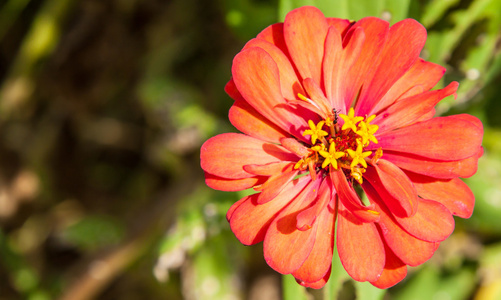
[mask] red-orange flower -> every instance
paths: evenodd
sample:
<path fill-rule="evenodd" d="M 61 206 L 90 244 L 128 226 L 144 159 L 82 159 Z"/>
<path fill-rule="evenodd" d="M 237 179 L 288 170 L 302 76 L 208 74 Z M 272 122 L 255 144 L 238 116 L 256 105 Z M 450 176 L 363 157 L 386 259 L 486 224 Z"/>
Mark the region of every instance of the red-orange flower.
<path fill-rule="evenodd" d="M 378 288 L 390 287 L 406 277 L 407 267 L 421 264 L 430 258 L 440 243 L 450 235 L 454 228 L 453 214 L 467 219 L 473 212 L 474 197 L 471 191 L 459 178 L 472 176 L 476 171 L 478 159 L 482 154 L 483 127 L 478 119 L 468 114 L 434 118 L 434 106 L 445 97 L 456 93 L 458 82 L 453 82 L 443 89 L 431 90 L 444 74 L 445 68 L 418 58 L 426 39 L 426 30 L 416 20 L 406 19 L 391 26 L 385 21 L 370 16 L 357 22 L 325 17 L 317 8 L 303 7 L 288 13 L 284 23 L 271 25 L 250 41 L 233 60 L 232 77 L 225 90 L 235 101 L 229 113 L 231 123 L 243 133 L 225 133 L 209 139 L 201 148 L 201 165 L 206 175 L 206 183 L 212 188 L 225 191 L 236 191 L 253 187 L 258 193 L 243 198 L 231 207 L 227 215 L 232 230 L 243 244 L 250 245 L 263 241 L 265 259 L 272 268 L 283 274 L 291 274 L 303 285 L 319 289 L 328 281 L 335 242 L 342 263 L 349 275 L 359 281 L 368 281 Z M 359 195 L 364 194 L 368 197 L 362 201 Z"/>

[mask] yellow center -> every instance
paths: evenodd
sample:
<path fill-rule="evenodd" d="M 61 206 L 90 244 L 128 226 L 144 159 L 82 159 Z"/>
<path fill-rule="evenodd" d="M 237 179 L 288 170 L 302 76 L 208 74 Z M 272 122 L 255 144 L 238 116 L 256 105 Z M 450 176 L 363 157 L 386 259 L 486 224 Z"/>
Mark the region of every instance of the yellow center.
<path fill-rule="evenodd" d="M 354 115 L 354 109 L 351 107 L 347 115 L 339 114 L 339 117 L 345 122 L 341 128 L 337 123 L 337 117 L 336 112 L 316 124 L 311 120 L 308 121 L 309 128 L 303 132 L 303 136 L 310 136 L 312 145 L 308 150 L 308 154 L 299 160 L 295 165 L 295 169 L 305 170 L 308 169 L 312 177 L 316 178 L 317 169 L 331 168 L 336 170 L 340 167 L 346 170 L 348 175 L 361 184 L 364 180 L 362 175 L 366 170 L 368 161 L 376 162 L 382 155 L 382 151 L 380 147 L 371 159 L 369 157 L 373 151 L 363 151 L 370 143 L 379 143 L 374 135 L 378 129 L 378 126 L 369 123 L 375 118 L 375 115 L 363 117 Z"/>

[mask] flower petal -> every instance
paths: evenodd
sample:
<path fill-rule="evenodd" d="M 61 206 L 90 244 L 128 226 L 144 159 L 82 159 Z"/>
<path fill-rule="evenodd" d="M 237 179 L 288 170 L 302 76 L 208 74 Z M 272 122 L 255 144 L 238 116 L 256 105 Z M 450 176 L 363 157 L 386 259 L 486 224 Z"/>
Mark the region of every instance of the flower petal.
<path fill-rule="evenodd" d="M 245 101 L 240 100 L 236 100 L 229 112 L 229 119 L 233 126 L 242 132 L 250 136 L 269 142 L 278 143 L 281 138 L 290 136 L 289 134 L 264 117 Z"/>
<path fill-rule="evenodd" d="M 318 216 L 316 222 L 317 230 L 314 245 L 308 257 L 301 267 L 291 274 L 296 278 L 306 282 L 315 282 L 321 280 L 331 268 L 334 245 L 335 225 L 336 213 L 334 205 L 335 205 L 335 201 L 331 201 L 331 204 L 323 209 Z M 329 193 L 328 197 L 330 200 L 330 195 Z"/>
<path fill-rule="evenodd" d="M 284 23 L 284 37 L 291 57 L 295 65 L 303 79 L 307 78 L 311 78 L 320 85 L 322 71 L 321 67 L 324 54 L 324 44 L 328 29 L 328 24 L 323 14 L 318 8 L 307 6 L 293 10 L 287 14 Z"/>
<path fill-rule="evenodd" d="M 317 281 L 313 282 L 307 282 L 296 278 L 296 280 L 300 285 L 308 288 L 319 289 L 323 288 L 329 279 L 330 278 L 332 265 L 330 265 L 328 270 L 323 278 Z"/>
<path fill-rule="evenodd" d="M 320 87 L 314 80 L 310 78 L 307 78 L 303 80 L 303 85 L 308 94 L 312 100 L 319 108 L 321 108 L 322 117 L 324 118 L 328 117 L 324 114 L 327 112 L 330 113 L 331 111 L 331 107 L 329 102 L 325 96 L 324 93 Z"/>
<path fill-rule="evenodd" d="M 346 45 L 345 40 L 349 42 L 347 46 L 351 43 L 355 32 L 360 28 L 363 30 L 364 36 L 362 49 L 358 50 L 358 46 L 353 48 L 352 52 L 346 52 L 356 56 L 356 61 L 345 76 L 344 80 L 345 84 L 345 93 L 344 97 L 346 107 L 350 107 L 360 91 L 361 87 L 369 84 L 373 77 L 376 70 L 375 65 L 380 60 L 380 56 L 387 39 L 389 30 L 389 23 L 376 17 L 367 17 L 360 20 L 351 26 L 342 42 Z M 349 54 L 346 59 L 351 59 Z M 362 35 L 358 37 L 361 39 Z"/>
<path fill-rule="evenodd" d="M 220 177 L 235 179 L 254 177 L 254 175 L 249 173 L 244 170 L 243 166 L 251 164 L 259 164 L 264 165 L 272 162 L 283 161 L 297 161 L 297 156 L 289 152 L 281 146 L 265 142 L 242 134 L 234 133 L 225 133 L 213 137 L 205 142 L 201 148 L 201 166 L 204 171 Z"/>
<path fill-rule="evenodd" d="M 297 229 L 302 230 L 307 230 L 311 228 L 316 219 L 326 207 L 330 200 L 334 198 L 332 188 L 331 190 L 332 184 L 330 178 L 326 177 L 323 181 L 320 187 L 317 201 L 313 205 L 306 209 L 300 212 L 297 217 Z"/>
<path fill-rule="evenodd" d="M 402 228 L 397 223 L 379 195 L 377 195 L 376 190 L 371 185 L 364 182 L 363 187 L 367 195 L 376 206 L 381 214 L 380 222 L 378 224 L 381 233 L 387 245 L 401 261 L 410 266 L 417 266 L 428 260 L 434 253 L 440 243 L 423 241 L 409 234 Z"/>
<path fill-rule="evenodd" d="M 330 175 L 334 186 L 340 200 L 340 202 L 343 202 L 345 208 L 358 219 L 363 222 L 377 222 L 379 219 L 379 214 L 374 209 L 374 205 L 372 204 L 369 206 L 363 206 L 361 201 L 352 187 L 350 187 L 346 178 L 346 177 L 341 169 L 335 171 L 331 169 Z"/>
<path fill-rule="evenodd" d="M 328 17 L 330 18 L 326 18 L 328 25 L 331 26 L 335 27 L 337 31 L 343 35 L 344 35 L 349 27 L 350 27 L 351 23 L 349 20 L 340 18 L 334 18 Z"/>
<path fill-rule="evenodd" d="M 290 57 L 287 46 L 285 42 L 283 26 L 283 23 L 276 23 L 269 26 L 262 31 L 257 35 L 257 38 L 264 40 L 270 43 L 271 43 L 277 47 L 288 57 Z"/>
<path fill-rule="evenodd" d="M 296 217 L 300 212 L 308 207 L 316 196 L 321 180 L 317 179 L 309 184 L 287 207 L 282 210 L 269 226 L 263 243 L 264 257 L 269 266 L 281 274 L 288 274 L 293 272 L 300 268 L 302 264 L 306 261 L 313 248 L 316 237 L 317 226 L 313 226 L 310 230 L 301 231 L 296 228 Z M 272 203 L 276 201 L 271 201 L 267 203 Z"/>
<path fill-rule="evenodd" d="M 433 177 L 446 179 L 458 177 L 467 178 L 476 173 L 478 165 L 478 160 L 482 155 L 483 153 L 482 146 L 477 154 L 463 160 L 453 161 L 446 161 L 434 160 L 410 154 L 390 152 L 388 151 L 383 154 L 386 160 L 390 161 L 399 167 L 406 170 Z"/>
<path fill-rule="evenodd" d="M 237 88 L 245 100 L 257 111 L 266 118 L 277 125 L 281 129 L 294 135 L 300 139 L 305 140 L 301 133 L 300 129 L 307 127 L 307 120 L 312 120 L 316 121 L 317 117 L 307 110 L 300 107 L 294 108 L 289 105 L 282 94 L 278 68 L 277 64 L 267 52 L 261 48 L 256 47 L 252 47 L 242 51 L 236 55 L 233 61 L 232 69 L 233 79 Z"/>
<path fill-rule="evenodd" d="M 240 199 L 231 206 L 227 212 L 226 217 L 227 221 L 229 222 L 235 210 L 244 202 L 248 200 L 249 196 L 246 196 Z"/>
<path fill-rule="evenodd" d="M 381 60 L 371 82 L 362 89 L 359 100 L 355 109 L 356 115 L 364 115 L 369 113 L 372 109 L 388 91 L 395 82 L 406 73 L 417 60 L 426 40 L 426 30 L 418 21 L 411 19 L 406 19 L 396 23 L 390 27 L 388 38 L 382 51 Z"/>
<path fill-rule="evenodd" d="M 438 180 L 434 178 L 417 174 L 410 172 L 406 173 L 414 184 L 418 193 L 421 198 L 433 200 L 439 202 L 449 209 L 449 211 L 453 214 L 463 218 L 468 218 L 472 215 L 474 207 L 475 199 L 474 195 L 469 187 L 459 178 L 455 178 L 444 180 Z"/>
<path fill-rule="evenodd" d="M 234 126 L 239 130 L 244 133 L 251 136 L 265 141 L 277 143 L 282 137 L 288 137 L 289 134 L 270 121 L 253 108 L 243 97 L 238 90 L 232 78 L 225 86 L 225 92 L 235 101 L 229 112 L 229 119 L 233 126 Z"/>
<path fill-rule="evenodd" d="M 296 155 L 301 158 L 309 155 L 309 153 L 308 148 L 294 138 L 281 138 L 280 141 L 281 145 L 288 150 Z"/>
<path fill-rule="evenodd" d="M 368 115 L 376 114 L 382 109 L 392 104 L 396 101 L 403 98 L 403 96 L 408 97 L 413 96 L 419 93 L 430 90 L 431 88 L 435 86 L 445 73 L 445 68 L 441 66 L 424 60 L 419 58 L 406 73 L 395 82 L 389 90 L 375 106 Z M 419 90 L 415 88 L 419 86 Z"/>
<path fill-rule="evenodd" d="M 419 123 L 380 134 L 376 133 L 376 137 L 380 143 L 371 145 L 366 149 L 371 150 L 375 148 L 381 147 L 385 150 L 391 150 L 418 155 L 432 159 L 448 161 L 460 160 L 465 159 L 474 155 L 478 152 L 478 148 L 481 144 L 483 135 L 483 130 L 481 122 L 474 116 L 462 114 L 445 117 L 437 117 L 425 122 Z"/>
<path fill-rule="evenodd" d="M 239 191 L 247 189 L 257 185 L 259 185 L 265 182 L 267 178 L 265 177 L 251 177 L 239 179 L 230 179 L 221 177 L 205 172 L 205 181 L 208 186 L 214 189 L 224 191 Z"/>
<path fill-rule="evenodd" d="M 346 209 L 341 201 L 339 201 L 339 206 L 336 243 L 341 262 L 348 274 L 354 279 L 358 281 L 376 281 L 383 270 L 385 263 L 385 257 L 384 246 L 379 233 L 374 223 L 363 223 Z"/>
<path fill-rule="evenodd" d="M 248 49 L 252 47 L 256 47 L 260 48 L 264 50 L 271 56 L 273 60 L 277 65 L 279 71 L 279 75 L 282 95 L 286 99 L 297 99 L 297 94 L 299 93 L 304 94 L 304 91 L 301 86 L 295 72 L 294 68 L 291 63 L 289 59 L 279 48 L 272 44 L 262 39 L 255 38 L 251 40 L 245 45 L 243 49 Z"/>
<path fill-rule="evenodd" d="M 419 239 L 431 242 L 439 242 L 444 240 L 454 231 L 454 220 L 449 210 L 443 205 L 435 201 L 423 199 L 419 199 L 418 209 L 415 215 L 411 217 L 403 218 L 394 215 L 396 221 L 409 233 Z"/>
<path fill-rule="evenodd" d="M 329 27 L 325 42 L 325 52 L 323 62 L 323 71 L 325 91 L 326 96 L 329 100 L 333 108 L 339 109 L 344 106 L 344 103 L 340 97 L 338 97 L 339 92 L 337 88 L 339 88 L 332 83 L 336 83 L 339 78 L 338 74 L 342 68 L 343 62 L 341 58 L 343 49 L 341 33 L 334 27 Z"/>
<path fill-rule="evenodd" d="M 305 187 L 310 182 L 310 178 L 305 176 L 300 178 L 296 181 L 292 182 L 272 201 L 262 204 L 258 204 L 257 201 L 259 194 L 254 194 L 246 197 L 239 206 L 235 208 L 230 218 L 230 225 L 231 229 L 239 241 L 245 245 L 251 245 L 261 242 L 264 238 L 269 226 L 279 212 L 285 208 Z"/>
<path fill-rule="evenodd" d="M 381 112 L 374 120 L 373 123 L 379 125 L 378 134 L 381 134 L 387 131 L 413 124 L 424 115 L 433 110 L 436 104 L 446 97 L 456 93 L 456 91 L 459 85 L 457 82 L 453 82 L 446 87 L 447 88 L 427 92 L 403 99 L 397 102 Z"/>
<path fill-rule="evenodd" d="M 258 204 L 262 204 L 272 200 L 283 190 L 288 183 L 292 181 L 299 171 L 300 170 L 294 169 L 294 163 L 288 164 L 281 170 L 277 173 L 269 177 L 269 179 L 257 190 L 262 190 L 257 200 Z"/>
<path fill-rule="evenodd" d="M 385 289 L 395 285 L 399 282 L 404 279 L 407 274 L 407 266 L 397 257 L 385 243 L 385 255 L 386 253 L 385 261 L 385 265 L 383 271 L 380 276 L 376 281 L 372 281 L 371 284 L 380 289 Z"/>
<path fill-rule="evenodd" d="M 384 200 L 385 203 L 393 214 L 403 217 L 411 216 L 416 213 L 418 207 L 417 194 L 415 189 L 408 177 L 402 170 L 390 162 L 383 159 L 380 159 L 377 164 L 373 164 L 373 168 L 367 168 L 366 173 L 363 175 L 377 191 Z"/>

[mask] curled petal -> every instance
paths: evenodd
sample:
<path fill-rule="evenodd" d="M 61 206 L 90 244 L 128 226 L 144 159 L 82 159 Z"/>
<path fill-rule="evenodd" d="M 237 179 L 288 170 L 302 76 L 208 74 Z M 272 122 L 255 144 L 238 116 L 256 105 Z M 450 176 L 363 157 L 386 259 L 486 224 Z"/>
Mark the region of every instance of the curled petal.
<path fill-rule="evenodd" d="M 280 141 L 281 145 L 285 148 L 291 152 L 295 154 L 300 158 L 304 157 L 309 155 L 309 152 L 307 147 L 306 147 L 295 139 L 293 138 L 281 138 Z"/>
<path fill-rule="evenodd" d="M 209 173 L 205 172 L 205 181 L 208 186 L 214 189 L 224 191 L 239 191 L 254 187 L 254 186 L 259 185 L 265 182 L 267 178 L 258 176 L 239 179 L 232 179 L 220 177 Z"/>
<path fill-rule="evenodd" d="M 284 172 L 288 170 L 289 170 L 291 165 L 293 166 L 295 164 L 287 161 L 280 161 L 278 162 L 274 162 L 263 165 L 258 165 L 254 164 L 246 165 L 243 167 L 246 172 L 259 176 L 273 176 Z"/>
<path fill-rule="evenodd" d="M 313 205 L 299 213 L 297 217 L 297 229 L 302 230 L 309 230 L 313 225 L 317 218 L 321 213 L 321 212 L 326 210 L 326 206 L 333 197 L 333 191 L 331 190 L 332 184 L 330 179 L 331 178 L 327 177 L 322 183 L 319 192 L 317 201 Z"/>
<path fill-rule="evenodd" d="M 240 242 L 245 245 L 250 245 L 262 242 L 269 226 L 279 212 L 285 208 L 305 187 L 311 180 L 307 177 L 303 177 L 295 181 L 290 183 L 275 199 L 264 204 L 257 204 L 259 193 L 245 197 L 238 206 L 234 208 L 229 219 L 231 229 Z"/>
<path fill-rule="evenodd" d="M 470 188 L 459 178 L 445 179 L 438 179 L 409 172 L 407 174 L 415 186 L 419 196 L 422 198 L 436 201 L 442 204 L 450 210 L 452 214 L 453 214 L 463 218 L 468 218 L 472 215 L 474 207 L 475 199 L 474 195 Z"/>
<path fill-rule="evenodd" d="M 318 226 L 314 226 L 309 230 L 301 231 L 296 228 L 297 221 L 296 220 L 298 214 L 303 210 L 308 207 L 316 196 L 321 179 L 311 182 L 286 208 L 284 208 L 272 222 L 267 230 L 263 245 L 265 259 L 269 266 L 278 272 L 284 274 L 289 274 L 299 269 L 306 260 L 311 252 L 316 238 L 316 233 Z"/>
<path fill-rule="evenodd" d="M 404 217 L 411 216 L 416 213 L 418 204 L 416 190 L 407 176 L 402 170 L 390 162 L 383 159 L 380 159 L 377 164 L 373 164 L 373 168 L 368 168 L 366 173 L 364 175 L 383 198 L 385 203 L 394 214 Z"/>
<path fill-rule="evenodd" d="M 379 213 L 375 209 L 373 203 L 369 206 L 363 206 L 361 201 L 352 187 L 350 187 L 346 178 L 346 177 L 341 169 L 330 172 L 331 178 L 338 195 L 340 202 L 343 202 L 345 209 L 349 211 L 358 219 L 363 222 L 377 222 L 379 219 Z"/>
<path fill-rule="evenodd" d="M 258 189 L 262 191 L 259 196 L 258 201 L 257 199 L 258 204 L 262 204 L 272 200 L 283 190 L 288 183 L 292 181 L 299 171 L 294 169 L 294 163 L 289 163 L 284 166 L 280 171 L 273 175 L 269 177 L 267 181 Z"/>

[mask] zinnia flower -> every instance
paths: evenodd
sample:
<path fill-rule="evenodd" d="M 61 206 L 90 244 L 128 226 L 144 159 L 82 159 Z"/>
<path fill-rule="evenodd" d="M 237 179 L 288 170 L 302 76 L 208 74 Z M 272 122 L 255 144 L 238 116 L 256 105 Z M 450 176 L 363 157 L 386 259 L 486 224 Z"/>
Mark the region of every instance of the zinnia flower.
<path fill-rule="evenodd" d="M 227 215 L 232 231 L 243 244 L 250 245 L 263 241 L 264 256 L 270 267 L 283 274 L 292 274 L 301 285 L 314 288 L 321 288 L 329 278 L 333 251 L 336 245 L 341 262 L 348 274 L 357 281 L 368 281 L 378 288 L 388 288 L 406 277 L 407 267 L 420 265 L 431 257 L 441 242 L 451 234 L 454 228 L 454 215 L 467 219 L 473 212 L 474 197 L 471 191 L 459 177 L 470 177 L 476 172 L 478 159 L 482 154 L 483 127 L 479 119 L 466 114 L 434 118 L 436 104 L 445 97 L 456 93 L 458 82 L 453 82 L 443 89 L 431 90 L 444 74 L 445 68 L 418 58 L 426 39 L 426 29 L 415 20 L 407 19 L 390 26 L 388 22 L 370 16 L 355 22 L 334 18 L 327 18 L 315 7 L 302 7 L 290 12 L 283 23 L 273 24 L 247 43 L 233 60 L 232 77 L 225 89 L 235 101 L 229 112 L 229 120 L 242 133 L 224 133 L 209 139 L 201 148 L 201 166 L 205 172 L 207 185 L 218 190 L 235 191 L 253 188 L 258 192 L 240 200 L 231 207 Z"/>

